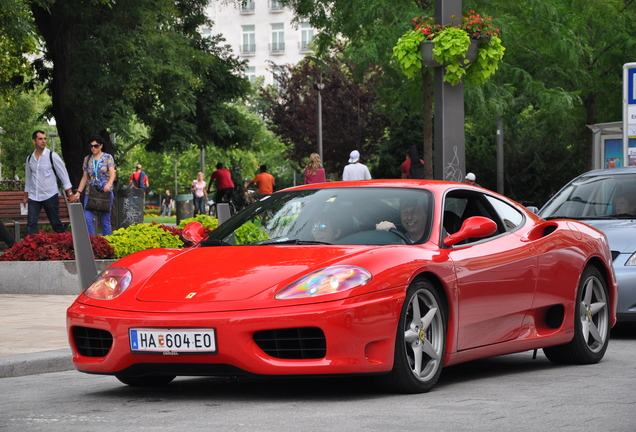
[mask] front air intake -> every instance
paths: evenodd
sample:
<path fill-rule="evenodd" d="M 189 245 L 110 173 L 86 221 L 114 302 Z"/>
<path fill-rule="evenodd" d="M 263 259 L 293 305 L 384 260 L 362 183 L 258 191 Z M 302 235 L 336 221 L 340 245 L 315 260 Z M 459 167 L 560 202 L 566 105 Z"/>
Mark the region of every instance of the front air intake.
<path fill-rule="evenodd" d="M 259 347 L 267 354 L 272 357 L 282 359 L 314 359 L 323 358 L 326 354 L 326 342 L 324 333 L 320 328 L 312 327 L 305 327 L 303 328 L 296 328 L 280 329 L 259 331 L 254 334 L 254 340 Z"/>
<path fill-rule="evenodd" d="M 103 357 L 107 355 L 113 343 L 113 339 L 112 334 L 104 330 L 78 326 L 73 328 L 72 332 L 75 345 L 79 354 L 86 357 Z"/>

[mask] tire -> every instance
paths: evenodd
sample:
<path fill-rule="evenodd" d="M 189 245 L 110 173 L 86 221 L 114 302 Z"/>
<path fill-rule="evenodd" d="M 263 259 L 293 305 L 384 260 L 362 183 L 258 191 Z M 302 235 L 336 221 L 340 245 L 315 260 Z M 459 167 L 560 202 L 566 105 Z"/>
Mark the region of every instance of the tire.
<path fill-rule="evenodd" d="M 405 301 L 400 316 L 396 337 L 393 370 L 388 374 L 377 377 L 378 385 L 385 390 L 398 393 L 421 393 L 430 391 L 439 379 L 443 365 L 446 342 L 446 313 L 444 305 L 435 287 L 427 279 L 418 279 L 407 290 Z"/>
<path fill-rule="evenodd" d="M 116 375 L 116 378 L 121 382 L 130 386 L 137 387 L 156 387 L 163 386 L 168 384 L 177 377 L 174 375 L 154 375 L 132 376 L 128 376 Z"/>
<path fill-rule="evenodd" d="M 591 364 L 599 362 L 603 357 L 608 347 L 610 328 L 610 315 L 606 282 L 597 268 L 589 265 L 583 271 L 577 292 L 574 317 L 574 337 L 568 344 L 543 348 L 544 353 L 549 360 L 558 364 Z"/>

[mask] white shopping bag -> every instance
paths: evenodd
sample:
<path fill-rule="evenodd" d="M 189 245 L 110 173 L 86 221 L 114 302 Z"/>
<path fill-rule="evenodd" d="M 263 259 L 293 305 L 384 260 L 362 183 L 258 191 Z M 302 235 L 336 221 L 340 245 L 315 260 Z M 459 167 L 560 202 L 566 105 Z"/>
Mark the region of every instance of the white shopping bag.
<path fill-rule="evenodd" d="M 28 215 L 28 204 L 24 203 L 20 203 L 20 214 L 23 215 Z"/>

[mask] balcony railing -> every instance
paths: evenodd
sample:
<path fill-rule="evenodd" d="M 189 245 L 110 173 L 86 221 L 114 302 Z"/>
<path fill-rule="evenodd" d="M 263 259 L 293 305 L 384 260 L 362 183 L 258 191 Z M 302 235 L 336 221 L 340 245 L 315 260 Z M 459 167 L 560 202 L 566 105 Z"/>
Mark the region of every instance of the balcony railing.
<path fill-rule="evenodd" d="M 300 41 L 302 42 L 298 42 L 299 52 L 303 53 L 312 51 L 312 49 L 310 47 L 310 46 L 312 42 L 304 41 Z"/>
<path fill-rule="evenodd" d="M 249 1 L 240 6 L 240 13 L 243 14 L 253 14 L 255 11 L 255 2 L 253 1 Z"/>
<path fill-rule="evenodd" d="M 271 54 L 283 54 L 285 51 L 285 43 L 272 43 L 270 44 L 269 45 L 269 49 Z"/>
<path fill-rule="evenodd" d="M 270 12 L 282 12 L 284 9 L 284 7 L 280 1 L 274 0 L 270 0 L 269 3 L 269 8 Z"/>
<path fill-rule="evenodd" d="M 240 45 L 239 48 L 240 49 L 240 53 L 244 55 L 254 55 L 255 53 L 255 44 L 249 44 L 247 45 Z"/>

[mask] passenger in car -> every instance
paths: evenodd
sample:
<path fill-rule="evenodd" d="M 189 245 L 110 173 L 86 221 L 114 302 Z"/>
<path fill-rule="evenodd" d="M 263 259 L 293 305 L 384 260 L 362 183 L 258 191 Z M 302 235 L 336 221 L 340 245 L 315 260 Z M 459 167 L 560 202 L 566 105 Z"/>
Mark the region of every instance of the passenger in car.
<path fill-rule="evenodd" d="M 316 241 L 328 243 L 334 243 L 337 239 L 341 237 L 342 231 L 338 218 L 333 215 L 323 214 L 320 217 L 313 226 L 312 231 L 313 236 Z"/>

